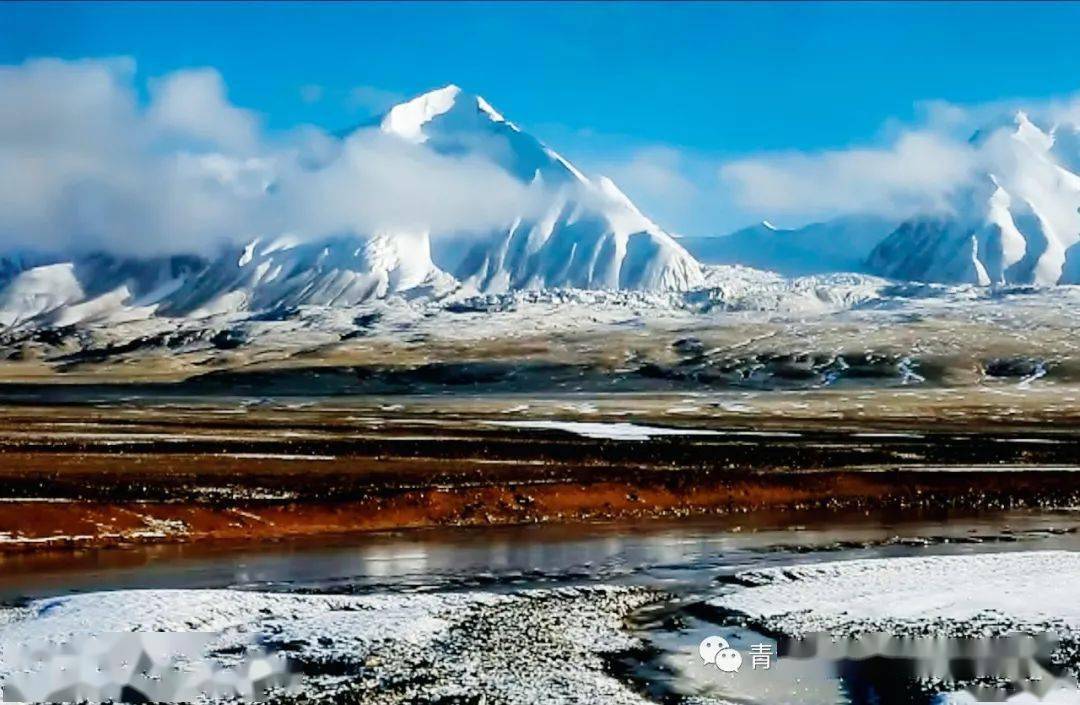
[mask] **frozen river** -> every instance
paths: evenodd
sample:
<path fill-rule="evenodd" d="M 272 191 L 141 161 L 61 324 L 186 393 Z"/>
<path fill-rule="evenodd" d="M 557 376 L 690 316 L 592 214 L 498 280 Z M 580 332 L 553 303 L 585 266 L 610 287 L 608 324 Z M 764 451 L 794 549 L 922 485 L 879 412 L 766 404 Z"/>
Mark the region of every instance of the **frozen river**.
<path fill-rule="evenodd" d="M 288 655 L 302 685 L 315 699 L 339 700 L 345 692 L 357 702 L 445 702 L 447 698 L 488 698 L 488 702 L 841 703 L 926 703 L 956 701 L 993 701 L 1024 690 L 1073 703 L 1071 634 L 1077 609 L 1064 605 L 1080 547 L 1080 513 L 1026 511 L 977 515 L 943 514 L 910 517 L 789 514 L 735 524 L 730 521 L 424 531 L 309 544 L 284 543 L 260 550 L 171 546 L 5 557 L 0 565 L 0 598 L 11 607 L 0 618 L 0 664 L 11 681 L 17 641 L 74 639 L 89 633 L 191 631 L 216 635 L 203 656 L 225 667 L 241 643 Z M 728 674 L 701 658 L 699 643 L 718 635 L 744 656 L 739 671 Z M 997 654 L 1011 649 L 1016 659 L 1003 664 Z M 1000 673 L 978 673 L 979 664 L 999 667 Z M 1011 596 L 1013 586 L 1040 594 Z M 754 663 L 753 649 L 771 655 Z M 866 632 L 860 643 L 845 637 Z"/>

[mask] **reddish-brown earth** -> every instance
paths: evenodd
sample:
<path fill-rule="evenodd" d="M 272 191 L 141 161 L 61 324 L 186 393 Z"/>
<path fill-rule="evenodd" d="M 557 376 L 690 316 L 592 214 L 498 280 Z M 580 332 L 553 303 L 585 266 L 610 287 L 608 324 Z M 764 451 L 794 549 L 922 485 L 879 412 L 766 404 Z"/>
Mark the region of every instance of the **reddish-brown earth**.
<path fill-rule="evenodd" d="M 605 521 L 618 519 L 805 509 L 840 510 L 906 507 L 992 508 L 1010 506 L 1073 504 L 1080 496 L 1080 476 L 1073 467 L 1080 455 L 1080 434 L 1067 427 L 1025 427 L 972 430 L 926 424 L 907 433 L 868 433 L 874 423 L 836 425 L 804 422 L 784 432 L 777 421 L 752 426 L 738 419 L 680 419 L 678 423 L 722 432 L 716 435 L 662 437 L 644 441 L 591 439 L 566 432 L 493 426 L 483 411 L 457 409 L 451 414 L 395 408 L 286 408 L 91 406 L 0 408 L 0 552 L 157 542 L 258 541 L 426 526 Z"/>

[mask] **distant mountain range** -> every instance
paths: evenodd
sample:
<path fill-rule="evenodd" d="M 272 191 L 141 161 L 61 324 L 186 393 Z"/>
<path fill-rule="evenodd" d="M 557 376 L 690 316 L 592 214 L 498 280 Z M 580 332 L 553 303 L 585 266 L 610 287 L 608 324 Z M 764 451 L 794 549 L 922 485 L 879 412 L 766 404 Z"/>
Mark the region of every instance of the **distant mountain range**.
<path fill-rule="evenodd" d="M 860 272 L 901 280 L 988 285 L 1080 283 L 1080 157 L 1080 130 L 1070 125 L 1043 131 L 1021 112 L 1005 124 L 980 131 L 971 139 L 1007 156 L 999 173 L 982 173 L 956 195 L 950 208 L 897 223 L 874 217 L 847 217 L 786 231 L 763 223 L 723 237 L 676 239 L 650 220 L 607 178 L 590 179 L 561 156 L 502 116 L 485 99 L 449 85 L 393 107 L 376 126 L 384 135 L 445 156 L 479 151 L 513 178 L 543 195 L 541 207 L 485 234 L 441 233 L 420 228 L 410 232 L 351 233 L 313 241 L 270 232 L 240 247 L 226 248 L 212 257 L 201 254 L 138 259 L 100 252 L 79 254 L 19 252 L 0 258 L 0 325 L 66 325 L 89 321 L 119 321 L 158 316 L 195 316 L 276 310 L 308 305 L 349 306 L 387 296 L 423 297 L 463 291 L 485 293 L 562 288 L 683 292 L 705 286 L 702 264 L 742 264 L 794 276 L 838 272 Z"/>
<path fill-rule="evenodd" d="M 701 262 L 708 264 L 736 264 L 778 272 L 786 276 L 797 276 L 841 272 L 868 272 L 868 259 L 874 250 L 896 227 L 895 221 L 869 216 L 849 216 L 794 229 L 777 228 L 768 222 L 763 222 L 721 237 L 698 237 L 681 239 L 680 243 Z"/>
<path fill-rule="evenodd" d="M 1013 284 L 1080 284 L 1080 175 L 1080 128 L 1063 123 L 1045 131 L 1034 124 L 1024 112 L 1018 112 L 1007 121 L 979 130 L 970 138 L 976 146 L 993 148 L 995 170 L 978 173 L 953 196 L 947 207 L 897 222 L 871 217 L 847 217 L 792 230 L 781 230 L 764 223 L 723 237 L 686 239 L 681 242 L 702 262 L 712 264 L 740 264 L 772 270 L 791 276 L 840 271 L 861 272 L 899 280 L 952 284 L 1002 285 Z"/>

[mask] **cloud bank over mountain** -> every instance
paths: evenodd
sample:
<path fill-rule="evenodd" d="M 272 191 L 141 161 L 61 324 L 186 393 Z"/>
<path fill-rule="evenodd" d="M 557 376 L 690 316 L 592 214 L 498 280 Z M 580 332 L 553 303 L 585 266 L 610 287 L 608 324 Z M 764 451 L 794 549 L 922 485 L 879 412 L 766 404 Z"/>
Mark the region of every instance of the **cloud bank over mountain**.
<path fill-rule="evenodd" d="M 811 153 L 770 154 L 735 161 L 719 166 L 721 179 L 731 187 L 738 202 L 744 206 L 779 214 L 794 214 L 822 217 L 856 213 L 902 216 L 920 211 L 948 209 L 950 195 L 972 175 L 981 159 L 978 150 L 963 142 L 927 131 L 908 131 L 889 144 L 879 147 L 860 147 Z"/>
<path fill-rule="evenodd" d="M 756 155 L 719 165 L 720 175 L 743 207 L 766 209 L 779 214 L 798 214 L 816 218 L 858 213 L 905 217 L 929 211 L 949 212 L 954 206 L 952 200 L 980 173 L 1008 174 L 1016 170 L 1015 155 L 998 140 L 989 139 L 991 133 L 1008 130 L 1018 110 L 1050 131 L 1057 125 L 1080 123 L 1080 98 L 1058 100 L 1001 102 L 966 107 L 939 101 L 921 105 L 921 118 L 916 125 L 893 129 L 876 145 L 833 150 Z"/>
<path fill-rule="evenodd" d="M 80 60 L 38 59 L 0 68 L 0 101 L 16 108 L 0 115 L 0 178 L 9 186 L 0 192 L 0 250 L 7 254 L 40 253 L 55 261 L 101 251 L 133 258 L 192 253 L 212 258 L 259 240 L 287 237 L 296 245 L 344 237 L 406 236 L 422 250 L 418 261 L 429 263 L 429 240 L 438 268 L 488 289 L 566 285 L 610 287 L 692 286 L 701 273 L 664 228 L 685 234 L 724 234 L 735 218 L 765 219 L 786 228 L 843 218 L 845 234 L 850 223 L 873 222 L 875 234 L 890 224 L 907 229 L 867 260 L 875 274 L 942 281 L 1055 283 L 1080 278 L 1074 247 L 1080 234 L 1074 185 L 1080 177 L 1080 98 L 1032 101 L 961 106 L 939 101 L 922 104 L 913 124 L 885 124 L 877 141 L 847 148 L 715 158 L 668 146 L 607 147 L 584 160 L 616 179 L 589 179 L 563 158 L 501 116 L 482 98 L 449 86 L 395 106 L 382 122 L 336 136 L 309 125 L 272 133 L 257 113 L 231 103 L 224 79 L 212 68 L 195 68 L 143 79 L 130 59 Z M 798 249 L 778 241 L 787 260 Z M 657 222 L 645 216 L 631 200 L 640 200 Z"/>
<path fill-rule="evenodd" d="M 672 145 L 642 145 L 623 153 L 595 156 L 590 161 L 617 179 L 627 193 L 674 231 L 690 235 L 720 235 L 764 219 L 790 228 L 845 216 L 877 216 L 898 221 L 930 212 L 945 214 L 953 212 L 973 181 L 988 173 L 1005 173 L 1015 170 L 1014 157 L 997 142 L 986 138 L 990 132 L 1009 129 L 1018 110 L 1049 132 L 1056 126 L 1080 124 L 1080 96 L 1040 100 L 1015 100 L 963 106 L 945 101 L 927 101 L 916 106 L 916 118 L 906 123 L 886 119 L 875 137 L 848 145 L 822 150 L 764 152 L 746 155 L 709 155 Z M 1073 171 L 1080 171 L 1080 150 L 1071 158 L 1060 144 L 1054 155 Z M 1055 136 L 1059 143 L 1065 139 L 1059 130 Z"/>
<path fill-rule="evenodd" d="M 298 128 L 284 135 L 267 133 L 256 114 L 230 103 L 222 76 L 212 69 L 184 70 L 148 80 L 149 101 L 141 101 L 134 63 L 126 59 L 70 61 L 39 59 L 0 68 L 0 102 L 9 107 L 0 118 L 0 179 L 7 185 L 0 193 L 0 246 L 4 249 L 121 251 L 133 255 L 208 252 L 224 244 L 238 244 L 265 233 L 289 233 L 302 238 L 425 227 L 435 232 L 486 231 L 539 208 L 542 186 L 528 186 L 480 154 L 442 155 L 404 143 L 373 128 L 359 130 L 340 141 L 312 127 Z"/>
<path fill-rule="evenodd" d="M 704 285 L 700 264 L 666 232 L 638 210 L 609 178 L 591 179 L 555 151 L 502 116 L 483 98 L 450 84 L 392 107 L 378 123 L 333 136 L 308 126 L 282 135 L 266 131 L 257 115 L 230 103 L 222 78 L 211 69 L 186 70 L 149 80 L 146 100 L 141 99 L 130 62 L 40 60 L 1 70 L 0 99 L 29 109 L 7 115 L 0 125 L 0 178 L 17 186 L 0 196 L 0 327 L 141 321 L 159 316 L 203 318 L 264 312 L 273 317 L 306 306 L 344 308 L 392 296 L 428 300 L 449 295 L 568 288 L 599 290 L 684 291 Z"/>

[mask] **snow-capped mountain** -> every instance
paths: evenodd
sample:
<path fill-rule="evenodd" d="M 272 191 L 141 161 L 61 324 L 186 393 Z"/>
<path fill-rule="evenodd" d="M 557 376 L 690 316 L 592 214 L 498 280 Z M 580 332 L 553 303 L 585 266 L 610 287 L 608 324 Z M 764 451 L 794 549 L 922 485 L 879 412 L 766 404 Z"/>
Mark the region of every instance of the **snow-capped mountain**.
<path fill-rule="evenodd" d="M 897 222 L 874 216 L 848 216 L 793 229 L 777 228 L 767 221 L 745 228 L 725 236 L 684 238 L 679 241 L 703 264 L 737 264 L 775 272 L 792 277 L 837 272 L 862 272 L 866 270 L 866 261 L 871 251 L 895 229 Z"/>
<path fill-rule="evenodd" d="M 92 320 L 126 320 L 151 316 L 160 304 L 196 281 L 207 268 L 207 260 L 194 256 L 175 256 L 140 259 L 117 258 L 101 252 L 69 259 L 39 255 L 27 256 L 18 260 L 22 267 L 11 266 L 0 277 L 0 327 L 36 321 L 62 326 Z"/>
<path fill-rule="evenodd" d="M 306 242 L 287 237 L 253 241 L 243 248 L 227 248 L 215 259 L 185 256 L 132 259 L 97 253 L 68 260 L 58 259 L 10 273 L 0 289 L 0 327 L 32 321 L 53 325 L 130 320 L 154 315 L 200 317 L 248 311 L 288 310 L 301 306 L 349 306 L 394 294 L 413 296 L 447 293 L 459 284 L 431 262 L 426 232 L 412 235 L 400 232 L 360 238 L 342 237 Z"/>
<path fill-rule="evenodd" d="M 700 267 L 678 242 L 643 215 L 609 178 L 589 179 L 568 161 L 495 111 L 482 97 L 470 95 L 451 85 L 392 108 L 381 124 L 382 130 L 447 154 L 478 151 L 524 183 L 545 187 L 552 195 L 537 216 L 517 218 L 505 228 L 476 241 L 460 258 L 436 263 L 447 267 L 455 276 L 484 292 L 561 287 L 592 289 L 685 290 L 704 283 Z"/>
<path fill-rule="evenodd" d="M 307 305 L 348 306 L 394 294 L 417 296 L 445 293 L 458 287 L 481 292 L 568 287 L 589 289 L 684 290 L 703 285 L 704 279 L 699 263 L 674 239 L 643 215 L 609 179 L 588 179 L 568 161 L 500 115 L 487 101 L 451 85 L 393 107 L 376 128 L 387 137 L 443 155 L 474 155 L 493 163 L 537 196 L 537 207 L 487 234 L 438 232 L 423 228 L 375 232 L 346 233 L 314 240 L 270 232 L 241 247 L 223 247 L 218 254 L 134 259 L 112 254 L 14 254 L 0 260 L 0 325 L 12 326 L 29 321 L 57 324 L 161 315 L 201 316 L 242 311 L 258 311 Z M 269 198 L 273 198 L 273 174 L 266 175 Z"/>
<path fill-rule="evenodd" d="M 1002 284 L 1035 284 L 1080 283 L 1080 177 L 1073 171 L 1080 163 L 1080 142 L 1075 125 L 1060 125 L 1045 132 L 1020 111 L 1010 125 L 981 130 L 971 140 L 989 160 L 988 169 L 976 175 L 973 183 L 956 195 L 950 212 L 925 215 L 905 221 L 874 249 L 867 261 L 870 272 L 891 278 L 945 283 Z"/>
<path fill-rule="evenodd" d="M 259 240 L 249 243 L 237 257 L 216 259 L 193 283 L 178 290 L 161 310 L 165 314 L 202 315 L 242 310 L 288 309 L 303 305 L 350 306 L 373 299 L 401 293 L 423 294 L 445 292 L 456 286 L 453 279 L 433 265 L 426 233 L 411 234 L 399 232 L 391 234 L 382 233 L 363 239 L 343 237 L 306 243 L 285 237 L 265 242 Z"/>

